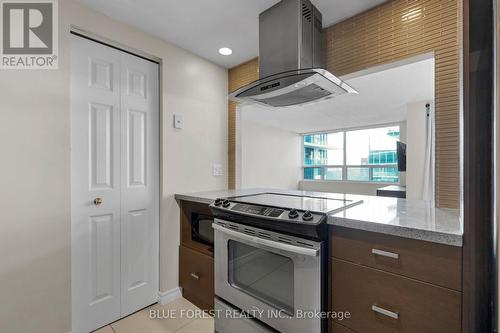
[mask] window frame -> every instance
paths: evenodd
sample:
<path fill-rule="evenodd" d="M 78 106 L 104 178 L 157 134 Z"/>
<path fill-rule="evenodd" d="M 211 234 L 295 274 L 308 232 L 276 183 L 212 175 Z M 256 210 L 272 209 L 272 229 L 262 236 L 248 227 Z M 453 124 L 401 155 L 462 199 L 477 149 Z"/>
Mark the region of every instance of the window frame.
<path fill-rule="evenodd" d="M 346 133 L 353 131 L 374 129 L 381 128 L 398 126 L 401 135 L 401 128 L 404 122 L 392 122 L 394 123 L 389 123 L 341 129 L 326 131 L 310 132 L 302 134 L 301 146 L 302 174 L 302 181 L 313 182 L 345 182 L 369 184 L 384 184 L 397 185 L 401 184 L 401 178 L 398 171 L 398 182 L 381 182 L 373 181 L 373 169 L 378 168 L 397 168 L 398 164 L 396 163 L 380 165 L 371 164 L 363 165 L 347 165 L 347 148 Z M 304 137 L 308 135 L 329 134 L 338 133 L 343 132 L 343 165 L 305 165 L 305 148 Z M 348 168 L 369 168 L 369 181 L 357 180 L 347 180 L 347 172 Z M 335 180 L 325 179 L 325 170 L 328 168 L 342 168 L 342 180 Z M 304 171 L 309 168 L 319 168 L 321 171 L 321 179 L 304 179 Z"/>

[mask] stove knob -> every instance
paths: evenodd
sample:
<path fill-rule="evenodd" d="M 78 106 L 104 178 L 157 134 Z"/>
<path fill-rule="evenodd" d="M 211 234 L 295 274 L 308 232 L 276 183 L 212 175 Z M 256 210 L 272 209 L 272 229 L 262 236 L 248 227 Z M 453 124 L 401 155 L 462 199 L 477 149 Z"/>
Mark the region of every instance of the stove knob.
<path fill-rule="evenodd" d="M 229 199 L 228 201 L 227 199 L 223 201 L 222 206 L 225 208 L 229 207 L 230 205 Z"/>
<path fill-rule="evenodd" d="M 305 221 L 309 221 L 313 219 L 313 216 L 310 211 L 305 211 L 302 217 L 303 220 Z"/>
<path fill-rule="evenodd" d="M 220 198 L 217 198 L 214 203 L 215 206 L 220 206 L 223 202 L 224 201 Z"/>
<path fill-rule="evenodd" d="M 288 215 L 288 216 L 290 219 L 294 219 L 298 217 L 299 215 L 296 209 L 291 209 Z"/>

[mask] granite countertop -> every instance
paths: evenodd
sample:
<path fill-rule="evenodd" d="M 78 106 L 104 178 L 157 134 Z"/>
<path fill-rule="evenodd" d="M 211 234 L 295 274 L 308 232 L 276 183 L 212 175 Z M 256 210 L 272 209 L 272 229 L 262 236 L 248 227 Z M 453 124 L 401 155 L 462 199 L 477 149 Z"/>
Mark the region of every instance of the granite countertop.
<path fill-rule="evenodd" d="M 333 214 L 328 215 L 328 224 L 333 225 L 420 240 L 455 246 L 462 246 L 462 236 L 463 232 L 462 225 L 458 210 L 436 208 L 428 201 L 412 200 L 384 197 L 303 191 L 262 188 L 255 189 L 209 191 L 175 195 L 176 199 L 209 204 L 217 198 L 222 198 L 265 193 L 275 193 L 299 195 L 305 195 L 324 198 L 337 198 L 342 197 L 349 200 L 362 200 L 362 203 Z"/>

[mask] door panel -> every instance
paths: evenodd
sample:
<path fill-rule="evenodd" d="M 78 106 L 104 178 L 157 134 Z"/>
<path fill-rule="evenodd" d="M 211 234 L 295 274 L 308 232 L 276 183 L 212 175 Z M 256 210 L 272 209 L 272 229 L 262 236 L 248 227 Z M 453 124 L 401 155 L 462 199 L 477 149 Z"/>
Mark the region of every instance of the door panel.
<path fill-rule="evenodd" d="M 121 107 L 123 116 L 121 123 L 122 161 L 122 177 L 121 181 L 122 189 L 122 258 L 122 315 L 128 315 L 156 301 L 158 296 L 159 223 L 159 128 L 158 65 L 127 54 L 121 54 L 121 82 L 123 89 L 121 96 Z"/>
<path fill-rule="evenodd" d="M 145 99 L 147 98 L 146 93 L 146 74 L 139 71 L 136 71 L 132 69 L 128 68 L 127 71 L 127 91 L 129 96 L 134 96 Z"/>
<path fill-rule="evenodd" d="M 96 58 L 89 58 L 90 72 L 89 80 L 91 88 L 95 88 L 102 89 L 112 91 L 113 89 L 113 64 L 103 60 Z"/>
<path fill-rule="evenodd" d="M 159 233 L 159 126 L 158 65 L 103 45 L 78 37 L 73 37 L 71 55 L 71 143 L 72 259 L 73 333 L 89 332 L 156 302 L 158 297 Z M 102 204 L 93 204 L 96 198 L 101 198 Z"/>
<path fill-rule="evenodd" d="M 80 38 L 72 38 L 71 69 L 71 201 L 72 245 L 72 265 L 73 333 L 88 332 L 120 318 L 120 202 L 121 198 L 120 169 L 120 140 L 119 131 L 120 107 L 119 74 L 120 60 L 119 53 L 112 49 Z M 98 206 L 93 203 L 95 198 L 100 198 L 103 202 Z"/>
<path fill-rule="evenodd" d="M 129 178 L 128 185 L 129 187 L 136 186 L 145 186 L 146 173 L 146 121 L 147 113 L 142 111 L 132 110 L 128 110 L 128 140 L 127 144 L 128 144 L 127 154 L 129 166 L 128 167 L 128 174 Z"/>
<path fill-rule="evenodd" d="M 114 106 L 94 103 L 90 103 L 90 111 L 89 120 L 90 130 L 90 163 L 91 167 L 90 172 L 91 173 L 90 178 L 91 182 L 89 187 L 94 190 L 99 189 L 108 189 L 112 187 L 112 180 L 113 172 L 111 163 L 112 163 L 113 148 L 112 145 L 113 107 Z"/>
<path fill-rule="evenodd" d="M 112 262 L 114 261 L 113 248 L 113 243 L 118 240 L 113 239 L 113 214 L 90 217 L 90 230 L 91 235 L 90 256 L 91 289 L 92 293 L 91 300 L 91 305 L 106 301 L 113 296 L 114 275 Z"/>
<path fill-rule="evenodd" d="M 151 254 L 147 247 L 143 245 L 148 241 L 147 236 L 148 232 L 147 227 L 149 217 L 146 210 L 130 211 L 127 217 L 126 233 L 127 235 L 127 250 L 129 255 L 129 259 L 126 264 L 127 276 L 126 287 L 127 292 L 131 291 L 137 288 L 142 287 L 146 284 L 148 279 L 147 272 L 148 268 L 147 263 Z"/>

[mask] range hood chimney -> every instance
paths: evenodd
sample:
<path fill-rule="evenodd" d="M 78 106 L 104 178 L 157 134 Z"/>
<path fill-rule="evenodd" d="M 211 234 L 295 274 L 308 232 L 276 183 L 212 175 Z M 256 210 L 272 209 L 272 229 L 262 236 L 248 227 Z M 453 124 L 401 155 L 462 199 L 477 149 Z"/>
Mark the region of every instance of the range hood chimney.
<path fill-rule="evenodd" d="M 322 45 L 322 15 L 309 0 L 283 0 L 259 15 L 259 80 L 241 88 L 229 95 L 230 100 L 238 102 L 256 103 L 267 106 L 280 107 L 305 104 L 331 98 L 346 93 L 357 93 L 354 89 L 338 78 L 324 69 Z"/>

